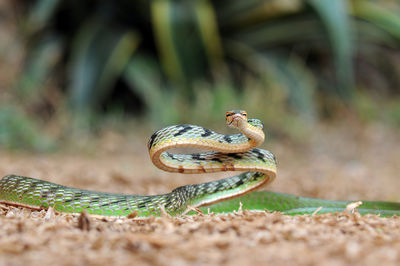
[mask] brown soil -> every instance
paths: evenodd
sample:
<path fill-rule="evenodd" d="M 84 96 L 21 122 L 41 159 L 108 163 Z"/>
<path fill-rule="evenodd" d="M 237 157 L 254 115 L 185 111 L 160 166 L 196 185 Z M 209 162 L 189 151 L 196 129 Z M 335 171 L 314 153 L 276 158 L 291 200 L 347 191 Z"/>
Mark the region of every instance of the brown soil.
<path fill-rule="evenodd" d="M 64 265 L 154 264 L 158 265 L 213 264 L 245 265 L 255 263 L 285 265 L 343 265 L 347 264 L 362 265 L 400 265 L 400 217 L 384 218 L 371 215 L 361 217 L 357 214 L 344 213 L 308 216 L 287 216 L 277 213 L 241 211 L 225 215 L 198 215 L 190 217 L 129 218 L 111 218 L 58 214 L 51 210 L 40 212 L 0 205 L 0 264 L 19 265 L 59 264 Z M 353 127 L 347 124 L 321 128 L 303 144 L 294 144 L 287 141 L 265 144 L 278 158 L 278 177 L 268 190 L 331 199 L 360 199 L 400 201 L 399 187 L 400 151 L 397 147 L 400 139 L 394 130 L 375 125 Z M 163 193 L 181 185 L 211 180 L 217 176 L 187 175 L 183 176 L 165 173 L 153 167 L 148 158 L 143 139 L 138 137 L 122 137 L 114 133 L 107 133 L 99 142 L 94 152 L 66 152 L 54 154 L 40 154 L 0 152 L 0 176 L 12 173 L 34 177 L 75 187 L 121 193 L 150 194 Z"/>

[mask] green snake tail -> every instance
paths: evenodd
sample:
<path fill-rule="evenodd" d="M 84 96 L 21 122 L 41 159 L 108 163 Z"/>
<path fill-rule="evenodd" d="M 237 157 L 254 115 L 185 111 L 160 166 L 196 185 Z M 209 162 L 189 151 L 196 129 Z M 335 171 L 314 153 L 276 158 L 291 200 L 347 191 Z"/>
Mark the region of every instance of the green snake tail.
<path fill-rule="evenodd" d="M 263 191 L 257 191 L 226 201 L 220 202 L 208 207 L 204 207 L 200 208 L 203 212 L 207 213 L 208 209 L 214 213 L 223 213 L 238 210 L 241 202 L 243 210 L 267 210 L 271 212 L 278 211 L 288 215 L 307 214 L 312 214 L 318 210 L 317 214 L 341 212 L 345 210 L 347 205 L 356 201 L 347 201 L 327 200 L 314 198 L 302 197 L 292 195 L 283 193 Z M 363 215 L 368 214 L 376 214 L 384 217 L 396 215 L 400 216 L 400 203 L 394 202 L 372 201 L 362 201 L 362 203 L 357 209 L 358 212 Z"/>

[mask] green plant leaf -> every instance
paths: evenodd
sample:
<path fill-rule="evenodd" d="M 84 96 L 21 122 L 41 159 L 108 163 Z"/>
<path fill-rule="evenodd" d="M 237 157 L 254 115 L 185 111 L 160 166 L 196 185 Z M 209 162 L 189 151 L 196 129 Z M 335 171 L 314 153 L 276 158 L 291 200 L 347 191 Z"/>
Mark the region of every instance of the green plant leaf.
<path fill-rule="evenodd" d="M 148 109 L 148 115 L 150 116 L 150 120 L 157 126 L 161 126 L 167 123 L 174 123 L 178 121 L 178 110 L 170 107 L 174 105 L 174 98 L 177 98 L 173 91 L 169 91 L 162 83 L 162 76 L 160 67 L 156 60 L 150 56 L 142 54 L 140 55 L 133 56 L 128 65 L 124 73 L 124 77 L 132 91 L 139 96 L 145 103 Z"/>
<path fill-rule="evenodd" d="M 310 122 L 315 122 L 317 113 L 316 111 L 314 95 L 317 88 L 314 76 L 301 59 L 297 57 L 291 57 L 289 61 L 283 59 L 278 57 L 278 58 L 274 60 L 277 71 L 275 72 L 281 84 L 288 90 L 288 100 L 294 110 L 306 120 Z"/>
<path fill-rule="evenodd" d="M 391 34 L 398 39 L 400 39 L 400 19 L 399 15 L 400 9 L 398 8 L 390 9 L 377 3 L 371 1 L 367 1 L 363 0 L 364 1 L 352 1 L 353 5 L 353 14 L 357 17 L 364 19 L 374 24 Z"/>
<path fill-rule="evenodd" d="M 20 79 L 17 84 L 18 92 L 23 99 L 37 100 L 42 90 L 46 88 L 45 83 L 52 77 L 52 73 L 61 56 L 61 40 L 55 36 L 46 36 L 41 40 L 34 44 L 29 53 Z"/>
<path fill-rule="evenodd" d="M 173 2 L 168 0 L 156 0 L 152 1 L 151 8 L 152 21 L 156 40 L 157 44 L 161 57 L 162 64 L 165 72 L 169 77 L 173 81 L 180 83 L 185 82 L 185 78 L 183 68 L 180 61 L 178 51 L 174 37 L 174 31 L 176 31 L 176 27 L 174 25 L 174 15 L 173 17 L 174 6 Z"/>
<path fill-rule="evenodd" d="M 347 1 L 343 0 L 310 0 L 309 3 L 319 15 L 326 28 L 330 38 L 335 59 L 336 70 L 337 80 L 338 78 L 337 90 L 338 94 L 344 99 L 353 97 L 353 90 L 354 86 L 353 75 L 353 45 L 351 33 L 351 27 L 350 18 L 348 12 Z"/>
<path fill-rule="evenodd" d="M 37 1 L 36 1 L 28 16 L 27 25 L 30 32 L 36 31 L 39 30 L 49 23 L 57 8 L 61 1 L 59 0 L 39 0 Z"/>
<path fill-rule="evenodd" d="M 0 147 L 11 149 L 30 149 L 38 151 L 47 151 L 53 149 L 55 145 L 54 141 L 44 133 L 40 127 L 21 110 L 14 106 L 6 104 L 2 104 L 0 107 Z"/>
<path fill-rule="evenodd" d="M 91 21 L 83 28 L 76 38 L 71 61 L 69 74 L 71 82 L 69 88 L 71 104 L 76 111 L 89 111 L 94 109 L 109 92 L 117 78 L 122 74 L 123 70 L 139 43 L 139 39 L 138 35 L 131 31 L 101 26 L 101 23 Z"/>
<path fill-rule="evenodd" d="M 223 65 L 223 51 L 221 39 L 218 31 L 218 27 L 216 15 L 212 5 L 208 0 L 200 0 L 196 2 L 196 9 L 195 7 L 197 25 L 199 29 L 201 38 L 203 42 L 206 52 L 210 66 L 216 71 Z"/>

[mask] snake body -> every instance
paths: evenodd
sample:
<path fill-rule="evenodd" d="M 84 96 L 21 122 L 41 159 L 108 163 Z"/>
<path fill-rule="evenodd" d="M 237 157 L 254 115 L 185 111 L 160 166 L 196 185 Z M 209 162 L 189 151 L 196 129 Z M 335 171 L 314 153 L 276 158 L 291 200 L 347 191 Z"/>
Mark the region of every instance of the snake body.
<path fill-rule="evenodd" d="M 270 152 L 256 147 L 264 141 L 263 125 L 259 119 L 247 119 L 246 111 L 228 111 L 226 115 L 227 125 L 239 129 L 241 133 L 232 135 L 224 135 L 196 125 L 176 125 L 164 128 L 154 133 L 150 138 L 148 145 L 150 157 L 155 166 L 165 171 L 189 174 L 194 173 L 207 173 L 221 171 L 246 171 L 238 175 L 215 181 L 178 187 L 169 193 L 158 195 L 128 195 L 93 191 L 67 187 L 38 179 L 16 175 L 8 175 L 0 180 L 0 203 L 25 207 L 33 209 L 45 209 L 52 206 L 58 212 L 79 213 L 84 211 L 91 214 L 110 216 L 128 216 L 133 214 L 139 216 L 159 215 L 163 210 L 171 215 L 186 213 L 193 207 L 199 207 L 202 211 L 206 210 L 204 206 L 210 205 L 209 210 L 216 212 L 229 212 L 238 209 L 240 202 L 245 209 L 279 211 L 289 214 L 298 214 L 313 213 L 318 207 L 323 207 L 322 212 L 331 212 L 343 210 L 349 202 L 343 201 L 331 201 L 298 197 L 291 195 L 273 192 L 259 192 L 247 193 L 273 181 L 276 175 L 276 163 L 275 156 Z M 383 215 L 400 214 L 400 204 L 385 202 L 365 202 L 359 209 L 361 213 L 375 213 Z M 210 150 L 202 153 L 184 154 L 169 153 L 167 149 L 186 147 Z"/>

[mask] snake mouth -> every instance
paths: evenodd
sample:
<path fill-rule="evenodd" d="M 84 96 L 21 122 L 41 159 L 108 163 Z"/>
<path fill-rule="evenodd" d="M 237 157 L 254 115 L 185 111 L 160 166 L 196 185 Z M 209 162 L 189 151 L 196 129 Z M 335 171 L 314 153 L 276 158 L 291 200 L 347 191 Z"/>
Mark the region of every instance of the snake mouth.
<path fill-rule="evenodd" d="M 241 114 L 235 114 L 227 118 L 227 124 L 229 127 L 238 128 L 240 123 L 242 122 L 246 122 L 246 118 Z"/>
<path fill-rule="evenodd" d="M 230 127 L 237 128 L 240 126 L 240 123 L 247 122 L 247 112 L 243 110 L 233 110 L 231 111 L 227 111 L 225 116 L 227 125 Z"/>

